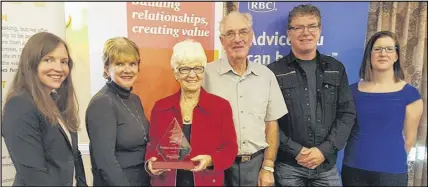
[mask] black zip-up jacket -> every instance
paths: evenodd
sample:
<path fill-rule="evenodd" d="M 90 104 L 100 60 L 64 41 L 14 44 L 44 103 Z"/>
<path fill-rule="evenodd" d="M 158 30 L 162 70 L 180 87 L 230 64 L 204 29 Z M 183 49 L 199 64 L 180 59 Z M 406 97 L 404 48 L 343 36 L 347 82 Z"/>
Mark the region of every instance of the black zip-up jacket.
<path fill-rule="evenodd" d="M 303 146 L 308 148 L 317 147 L 323 154 L 326 160 L 316 169 L 321 172 L 330 170 L 336 164 L 337 152 L 344 148 L 355 120 L 356 116 L 355 107 L 353 97 L 349 87 L 347 75 L 343 64 L 332 57 L 320 54 L 317 50 L 316 63 L 317 63 L 316 74 L 316 93 L 317 99 L 315 119 L 312 124 L 310 119 L 311 115 L 311 111 L 308 105 L 309 98 L 307 77 L 304 71 L 300 66 L 292 51 L 286 56 L 268 65 L 268 68 L 272 70 L 276 76 L 288 108 L 289 113 L 278 120 L 280 131 L 280 144 L 277 157 L 277 161 L 300 167 L 295 158 L 299 153 Z"/>

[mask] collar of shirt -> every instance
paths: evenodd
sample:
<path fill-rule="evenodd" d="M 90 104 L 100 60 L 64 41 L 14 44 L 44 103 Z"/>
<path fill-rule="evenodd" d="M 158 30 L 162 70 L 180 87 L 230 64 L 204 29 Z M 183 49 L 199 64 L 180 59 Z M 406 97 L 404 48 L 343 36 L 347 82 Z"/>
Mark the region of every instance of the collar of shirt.
<path fill-rule="evenodd" d="M 168 110 L 172 108 L 174 108 L 178 110 L 180 110 L 180 103 L 181 89 L 173 95 L 169 97 L 167 102 L 163 103 L 165 104 L 163 105 L 158 106 L 163 110 Z M 213 103 L 210 103 L 208 96 L 208 94 L 203 87 L 201 87 L 200 92 L 199 100 L 195 108 L 199 108 L 205 111 L 207 111 L 208 107 Z"/>
<path fill-rule="evenodd" d="M 326 68 L 328 61 L 324 56 L 323 57 L 317 49 L 316 52 L 316 61 L 318 64 L 319 62 L 321 66 L 324 70 Z M 295 56 L 291 50 L 288 56 L 287 54 L 287 58 L 286 61 L 288 64 L 292 64 L 293 63 L 298 64 L 298 60 Z"/>
<path fill-rule="evenodd" d="M 106 84 L 109 88 L 113 90 L 114 93 L 118 94 L 121 98 L 126 99 L 128 99 L 130 97 L 132 89 L 132 86 L 129 90 L 122 87 L 117 84 L 113 81 L 108 81 Z"/>
<path fill-rule="evenodd" d="M 225 74 L 231 71 L 235 74 L 237 74 L 233 69 L 230 64 L 227 58 L 222 58 L 220 62 L 220 67 L 219 71 L 221 75 Z M 248 74 L 252 73 L 257 76 L 260 74 L 254 65 L 252 61 L 251 63 L 247 58 L 246 64 L 247 62 L 247 69 L 244 75 L 248 75 Z"/>

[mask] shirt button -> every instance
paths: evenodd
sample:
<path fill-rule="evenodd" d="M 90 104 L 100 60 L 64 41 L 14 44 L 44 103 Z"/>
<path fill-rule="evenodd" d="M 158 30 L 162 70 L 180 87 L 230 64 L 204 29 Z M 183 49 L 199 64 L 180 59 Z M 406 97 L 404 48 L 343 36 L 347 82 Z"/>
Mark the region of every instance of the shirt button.
<path fill-rule="evenodd" d="M 247 141 L 243 141 L 243 144 L 247 143 L 245 142 Z"/>
<path fill-rule="evenodd" d="M 309 103 L 306 103 L 307 106 L 309 106 Z"/>
<path fill-rule="evenodd" d="M 239 111 L 242 113 L 243 113 L 243 111 Z"/>
<path fill-rule="evenodd" d="M 308 121 L 310 121 L 310 118 L 307 118 Z"/>
<path fill-rule="evenodd" d="M 214 183 L 217 181 L 214 179 L 211 181 Z"/>
<path fill-rule="evenodd" d="M 243 96 L 240 96 L 240 98 L 243 98 Z"/>
<path fill-rule="evenodd" d="M 307 90 L 306 86 L 304 89 Z"/>

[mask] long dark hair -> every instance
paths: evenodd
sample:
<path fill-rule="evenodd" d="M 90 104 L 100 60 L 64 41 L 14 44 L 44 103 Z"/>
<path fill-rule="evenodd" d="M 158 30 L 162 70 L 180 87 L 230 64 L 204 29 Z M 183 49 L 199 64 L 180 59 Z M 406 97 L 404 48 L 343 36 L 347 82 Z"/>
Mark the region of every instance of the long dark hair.
<path fill-rule="evenodd" d="M 7 103 L 12 97 L 21 92 L 27 92 L 31 97 L 36 107 L 49 123 L 55 126 L 60 124 L 59 123 L 58 119 L 61 119 L 68 130 L 72 132 L 79 131 L 78 105 L 72 81 L 71 71 L 73 67 L 73 62 L 66 44 L 61 38 L 53 34 L 46 32 L 40 32 L 29 38 L 22 51 L 19 62 L 18 69 L 11 84 L 10 89 L 7 95 L 5 103 Z M 68 52 L 68 65 L 70 72 L 69 74 L 63 82 L 60 88 L 56 90 L 58 97 L 54 100 L 49 93 L 46 92 L 43 85 L 38 76 L 38 65 L 43 57 L 54 50 L 59 44 L 63 44 Z"/>
<path fill-rule="evenodd" d="M 371 58 L 372 50 L 373 46 L 378 39 L 381 38 L 389 37 L 394 40 L 396 52 L 398 57 L 396 63 L 395 61 L 393 65 L 394 75 L 395 81 L 404 80 L 404 74 L 400 64 L 400 46 L 396 35 L 393 33 L 389 31 L 381 31 L 376 33 L 369 39 L 369 40 L 366 45 L 365 51 L 364 54 L 359 73 L 360 78 L 364 80 L 365 81 L 372 81 L 373 77 Z"/>

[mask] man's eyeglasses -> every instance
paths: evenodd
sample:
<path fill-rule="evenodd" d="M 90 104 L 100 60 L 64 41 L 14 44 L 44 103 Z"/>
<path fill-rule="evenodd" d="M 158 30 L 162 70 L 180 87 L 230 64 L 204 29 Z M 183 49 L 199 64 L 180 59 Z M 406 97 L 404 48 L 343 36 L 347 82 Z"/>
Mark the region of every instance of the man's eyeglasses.
<path fill-rule="evenodd" d="M 250 33 L 251 31 L 248 29 L 244 29 L 242 30 L 241 30 L 237 33 L 232 31 L 225 33 L 227 34 L 222 34 L 222 36 L 223 36 L 230 40 L 235 39 L 236 35 L 239 34 L 240 38 L 242 38 L 247 37 Z"/>
<path fill-rule="evenodd" d="M 376 53 L 380 53 L 385 49 L 386 52 L 389 53 L 394 53 L 396 51 L 396 47 L 394 46 L 389 46 L 385 47 L 373 47 L 372 52 Z"/>
<path fill-rule="evenodd" d="M 179 73 L 184 74 L 188 74 L 193 70 L 196 74 L 200 74 L 204 72 L 204 67 L 202 66 L 197 66 L 192 68 L 188 67 L 182 67 L 178 69 Z"/>
<path fill-rule="evenodd" d="M 316 24 L 316 25 L 300 26 L 293 27 L 291 26 L 290 25 L 289 30 L 291 30 L 297 33 L 301 33 L 306 29 L 304 28 L 308 28 L 309 33 L 310 32 L 314 32 L 317 31 L 320 25 Z"/>

